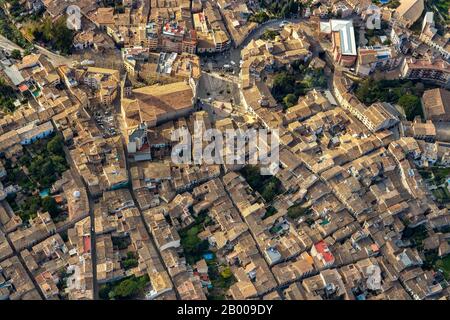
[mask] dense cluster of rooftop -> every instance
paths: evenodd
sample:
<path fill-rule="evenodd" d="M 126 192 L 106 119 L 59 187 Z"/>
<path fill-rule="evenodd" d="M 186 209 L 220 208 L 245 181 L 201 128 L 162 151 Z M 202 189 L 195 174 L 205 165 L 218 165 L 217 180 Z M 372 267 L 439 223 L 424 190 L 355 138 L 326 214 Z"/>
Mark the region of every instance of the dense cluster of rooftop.
<path fill-rule="evenodd" d="M 81 62 L 36 48 L 33 52 L 0 52 L 0 75 L 11 105 L 0 110 L 0 299 L 170 299 L 193 300 L 216 299 L 340 299 L 355 300 L 416 299 L 448 299 L 450 274 L 450 81 L 448 13 L 425 12 L 424 0 L 402 0 L 398 6 L 362 0 L 300 1 L 292 12 L 274 13 L 272 1 L 124 0 L 116 7 L 85 0 L 77 3 L 84 17 L 73 31 L 73 53 L 95 57 Z M 174 163 L 172 133 L 185 128 L 194 142 L 198 123 L 205 129 L 218 129 L 226 139 L 226 130 L 266 129 L 270 137 L 279 137 L 279 169 L 271 176 L 260 175 L 260 166 L 238 163 Z M 23 0 L 23 19 L 39 12 L 52 22 L 64 17 L 68 4 L 58 0 Z M 105 67 L 103 57 L 112 53 L 119 57 L 118 67 Z M 234 154 L 234 149 L 224 145 L 221 154 Z M 246 159 L 251 140 L 239 154 Z M 226 111 L 213 108 L 218 99 Z M 213 89 L 216 82 L 227 89 Z M 381 28 L 369 27 L 376 22 Z"/>

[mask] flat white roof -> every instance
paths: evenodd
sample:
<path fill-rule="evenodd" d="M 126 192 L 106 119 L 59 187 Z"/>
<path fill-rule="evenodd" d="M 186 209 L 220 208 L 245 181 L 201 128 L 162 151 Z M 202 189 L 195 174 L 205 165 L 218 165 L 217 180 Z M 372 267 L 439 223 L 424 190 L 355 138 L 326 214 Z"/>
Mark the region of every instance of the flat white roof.
<path fill-rule="evenodd" d="M 334 19 L 330 20 L 331 30 L 334 32 L 339 32 L 340 36 L 341 44 L 341 53 L 344 55 L 357 55 L 357 50 L 352 20 L 341 20 Z"/>
<path fill-rule="evenodd" d="M 326 33 L 330 33 L 331 31 L 331 29 L 330 22 L 320 22 L 320 32 Z"/>
<path fill-rule="evenodd" d="M 434 20 L 434 13 L 432 12 L 427 12 L 425 15 L 424 19 L 426 23 L 433 24 Z"/>
<path fill-rule="evenodd" d="M 15 86 L 17 86 L 24 81 L 24 77 L 23 79 L 22 75 L 18 69 L 15 65 L 11 66 L 12 67 L 6 66 L 5 65 L 4 70 L 7 76 L 8 76 Z"/>

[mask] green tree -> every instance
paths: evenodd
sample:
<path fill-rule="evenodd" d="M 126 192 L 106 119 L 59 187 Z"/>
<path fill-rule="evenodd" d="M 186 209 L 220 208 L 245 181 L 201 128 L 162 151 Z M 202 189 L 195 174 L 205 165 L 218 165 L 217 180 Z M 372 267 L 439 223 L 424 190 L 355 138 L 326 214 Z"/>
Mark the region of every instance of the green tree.
<path fill-rule="evenodd" d="M 280 184 L 279 180 L 273 177 L 267 184 L 265 184 L 264 188 L 261 194 L 261 196 L 268 202 L 272 202 L 275 197 L 275 196 L 279 194 L 280 188 Z"/>
<path fill-rule="evenodd" d="M 230 268 L 231 267 L 228 267 L 224 268 L 222 272 L 220 274 L 222 278 L 227 279 L 233 276 L 233 274 Z"/>
<path fill-rule="evenodd" d="M 290 93 L 294 93 L 295 89 L 295 77 L 285 72 L 284 72 L 277 74 L 274 78 L 272 89 L 272 93 L 274 97 L 277 101 L 282 101 L 282 100 L 286 95 Z"/>
<path fill-rule="evenodd" d="M 196 226 L 194 226 L 187 231 L 185 240 L 184 244 L 184 248 L 189 251 L 190 250 L 195 250 L 195 248 L 199 245 L 201 241 L 198 237 L 197 235 L 199 231 L 199 228 Z"/>
<path fill-rule="evenodd" d="M 263 198 L 268 202 L 271 202 L 275 196 L 281 192 L 281 182 L 275 177 L 266 175 L 262 176 L 260 173 L 260 168 L 257 166 L 248 165 L 241 169 L 240 172 L 252 188 L 260 193 Z"/>
<path fill-rule="evenodd" d="M 52 176 L 54 172 L 54 167 L 52 162 L 50 161 L 42 160 L 43 165 L 41 166 L 39 166 L 40 174 L 41 178 L 46 178 L 44 177 Z"/>
<path fill-rule="evenodd" d="M 47 151 L 56 155 L 64 155 L 63 146 L 63 138 L 59 135 L 57 135 L 51 139 L 47 144 Z"/>
<path fill-rule="evenodd" d="M 249 20 L 251 22 L 255 22 L 261 24 L 265 22 L 271 18 L 267 15 L 267 13 L 263 11 L 260 11 L 250 17 Z"/>
<path fill-rule="evenodd" d="M 49 45 L 55 50 L 57 50 L 65 54 L 70 54 L 73 42 L 74 31 L 67 28 L 66 17 L 62 16 L 54 23 L 50 17 L 45 18 L 41 23 L 36 26 L 32 32 L 33 37 L 37 40 L 44 42 Z"/>
<path fill-rule="evenodd" d="M 3 78 L 0 78 L 0 108 L 5 112 L 9 113 L 15 111 L 14 101 L 16 98 L 16 94 L 13 88 L 7 84 Z"/>
<path fill-rule="evenodd" d="M 32 44 L 26 40 L 20 31 L 18 30 L 13 21 L 11 21 L 4 11 L 0 6 L 0 33 L 5 36 L 5 37 L 18 45 L 23 48 L 31 48 Z"/>
<path fill-rule="evenodd" d="M 131 279 L 126 279 L 123 281 L 117 286 L 114 289 L 110 294 L 110 298 L 111 297 L 131 298 L 139 293 L 139 287 L 137 282 L 130 278 Z"/>
<path fill-rule="evenodd" d="M 309 209 L 307 208 L 305 208 L 299 205 L 295 205 L 288 208 L 287 214 L 291 219 L 295 220 L 304 215 L 306 215 L 309 213 Z"/>
<path fill-rule="evenodd" d="M 20 51 L 21 50 L 15 49 L 11 51 L 11 57 L 14 59 L 18 60 L 22 58 L 22 55 Z"/>
<path fill-rule="evenodd" d="M 356 97 L 362 102 L 367 104 L 371 104 L 376 101 L 376 96 L 375 98 L 373 92 L 374 88 L 374 84 L 372 80 L 370 79 L 366 79 L 360 83 L 356 91 Z"/>
<path fill-rule="evenodd" d="M 283 98 L 283 102 L 287 109 L 295 105 L 296 104 L 298 99 L 296 95 L 291 93 L 290 93 Z"/>
<path fill-rule="evenodd" d="M 54 167 L 54 171 L 61 173 L 68 169 L 67 168 L 66 161 L 64 157 L 57 155 L 54 155 L 50 156 L 51 163 L 52 163 Z"/>
<path fill-rule="evenodd" d="M 41 200 L 39 196 L 31 196 L 26 199 L 24 203 L 20 205 L 20 209 L 21 211 L 19 214 L 23 221 L 26 221 L 30 219 L 35 217 L 40 209 L 41 205 Z"/>
<path fill-rule="evenodd" d="M 395 9 L 400 5 L 400 1 L 398 0 L 392 0 L 394 1 L 390 1 L 387 6 L 389 6 L 387 7 L 391 9 Z"/>
<path fill-rule="evenodd" d="M 127 253 L 127 257 L 123 262 L 123 267 L 127 270 L 135 267 L 138 266 L 138 261 L 134 253 L 133 252 L 129 252 Z"/>
<path fill-rule="evenodd" d="M 73 45 L 74 32 L 67 27 L 66 19 L 65 17 L 61 17 L 58 21 L 57 19 L 56 25 L 54 29 L 53 35 L 55 38 L 54 43 L 55 49 L 65 54 L 69 54 L 71 53 L 72 43 Z"/>
<path fill-rule="evenodd" d="M 43 198 L 42 201 L 42 209 L 50 214 L 52 218 L 56 218 L 60 212 L 60 211 L 55 199 L 52 197 L 46 196 L 48 197 Z"/>
<path fill-rule="evenodd" d="M 276 30 L 268 29 L 267 30 L 266 29 L 262 35 L 261 34 L 261 39 L 266 40 L 274 40 L 279 34 Z"/>
<path fill-rule="evenodd" d="M 401 96 L 398 101 L 398 104 L 404 109 L 405 113 L 406 116 L 408 120 L 413 120 L 417 115 L 422 116 L 421 102 L 419 98 L 416 96 L 410 94 L 406 94 L 406 95 Z"/>
<path fill-rule="evenodd" d="M 41 25 L 36 30 L 34 35 L 36 39 L 46 42 L 48 42 L 52 40 L 52 31 L 53 25 L 52 20 L 49 16 L 43 20 Z"/>

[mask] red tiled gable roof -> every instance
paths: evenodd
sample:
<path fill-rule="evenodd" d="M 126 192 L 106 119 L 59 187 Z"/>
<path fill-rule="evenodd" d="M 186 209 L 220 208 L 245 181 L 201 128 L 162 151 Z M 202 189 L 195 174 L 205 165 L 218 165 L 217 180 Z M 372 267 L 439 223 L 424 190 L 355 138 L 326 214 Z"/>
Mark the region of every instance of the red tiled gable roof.
<path fill-rule="evenodd" d="M 315 244 L 315 246 L 316 250 L 321 254 L 323 258 L 326 262 L 330 262 L 334 261 L 334 257 L 332 253 L 329 250 L 328 245 L 323 241 L 321 241 Z"/>

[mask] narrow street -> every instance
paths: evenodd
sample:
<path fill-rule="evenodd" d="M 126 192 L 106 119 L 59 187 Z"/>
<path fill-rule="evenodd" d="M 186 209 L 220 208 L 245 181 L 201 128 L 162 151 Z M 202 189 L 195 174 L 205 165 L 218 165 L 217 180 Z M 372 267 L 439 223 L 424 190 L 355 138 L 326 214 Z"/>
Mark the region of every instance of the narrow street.
<path fill-rule="evenodd" d="M 42 54 L 48 58 L 54 65 L 55 66 L 66 65 L 70 65 L 73 60 L 69 58 L 57 54 L 49 50 L 38 45 L 35 45 L 36 50 L 37 48 L 38 53 Z M 0 35 L 0 48 L 7 51 L 11 52 L 13 50 L 18 50 L 22 52 L 23 54 L 24 49 L 20 47 L 2 35 Z"/>
<path fill-rule="evenodd" d="M 132 189 L 131 180 L 128 185 L 128 189 L 131 195 L 136 208 L 139 212 L 142 222 L 148 235 L 150 240 L 158 255 L 158 257 L 162 265 L 169 276 L 173 290 L 178 300 L 179 298 L 179 294 L 175 286 L 162 257 L 151 232 L 146 222 L 142 211 Z M 114 104 L 114 107 L 116 115 L 116 123 L 118 126 L 118 130 L 121 134 L 120 136 L 125 156 L 125 160 L 127 172 L 129 179 L 131 179 L 130 165 L 128 155 L 127 147 L 125 139 L 125 135 L 127 134 L 121 113 L 121 108 L 120 99 L 117 99 Z M 121 94 L 119 91 L 118 95 L 120 98 Z"/>
<path fill-rule="evenodd" d="M 284 21 L 291 23 L 299 23 L 306 20 L 303 18 L 297 18 L 295 19 L 283 19 L 271 20 L 265 23 L 260 25 L 248 34 L 245 40 L 237 47 L 231 46 L 229 50 L 219 53 L 212 54 L 211 56 L 205 57 L 202 58 L 202 61 L 209 62 L 214 61 L 213 66 L 220 69 L 226 64 L 230 64 L 232 60 L 236 65 L 235 67 L 236 71 L 235 75 L 238 75 L 240 71 L 239 61 L 241 60 L 241 50 L 246 46 L 253 40 L 259 39 L 264 32 L 268 29 L 280 29 L 280 24 Z"/>
<path fill-rule="evenodd" d="M 16 256 L 17 257 L 20 263 L 24 269 L 35 287 L 41 298 L 41 299 L 45 300 L 45 297 L 40 287 L 37 283 L 33 275 L 30 270 L 29 270 L 27 265 L 20 254 L 20 252 L 16 250 L 16 249 L 11 240 L 8 234 L 4 232 L 3 226 L 0 226 L 1 230 L 4 234 L 5 238 L 7 241 L 13 252 L 14 253 L 7 257 L 10 258 L 14 256 Z M 7 258 L 3 259 L 4 260 Z"/>
<path fill-rule="evenodd" d="M 97 278 L 97 261 L 96 244 L 95 221 L 95 217 L 94 212 L 95 202 L 94 198 L 91 194 L 87 185 L 79 174 L 77 170 L 74 162 L 67 147 L 64 147 L 66 158 L 69 163 L 71 169 L 72 175 L 76 181 L 78 185 L 85 187 L 87 193 L 89 204 L 89 212 L 82 217 L 77 221 L 71 222 L 72 227 L 76 222 L 80 221 L 86 217 L 90 216 L 91 228 L 90 236 L 91 244 L 91 259 L 92 263 L 93 285 L 93 295 L 95 300 L 99 300 L 99 288 Z M 67 226 L 68 229 L 71 226 Z"/>
<path fill-rule="evenodd" d="M 0 35 L 0 48 L 2 48 L 4 50 L 10 51 L 14 50 L 18 50 L 22 52 L 23 52 L 23 49 L 2 35 Z"/>
<path fill-rule="evenodd" d="M 130 182 L 128 185 L 128 189 L 131 195 L 134 202 L 135 206 L 139 212 L 141 220 L 149 236 L 150 242 L 151 240 L 152 245 L 156 251 L 161 264 L 162 265 L 169 276 L 173 290 L 174 291 L 177 298 L 178 299 L 179 299 L 179 295 L 175 285 L 174 284 L 171 276 L 170 275 L 166 266 L 156 243 L 150 230 L 146 222 L 141 208 L 140 207 L 138 202 L 132 189 L 132 186 Z M 126 162 L 128 177 L 131 177 L 130 166 L 128 160 L 128 156 L 126 148 L 126 145 L 123 137 L 122 135 L 122 140 L 124 148 L 126 160 Z"/>

